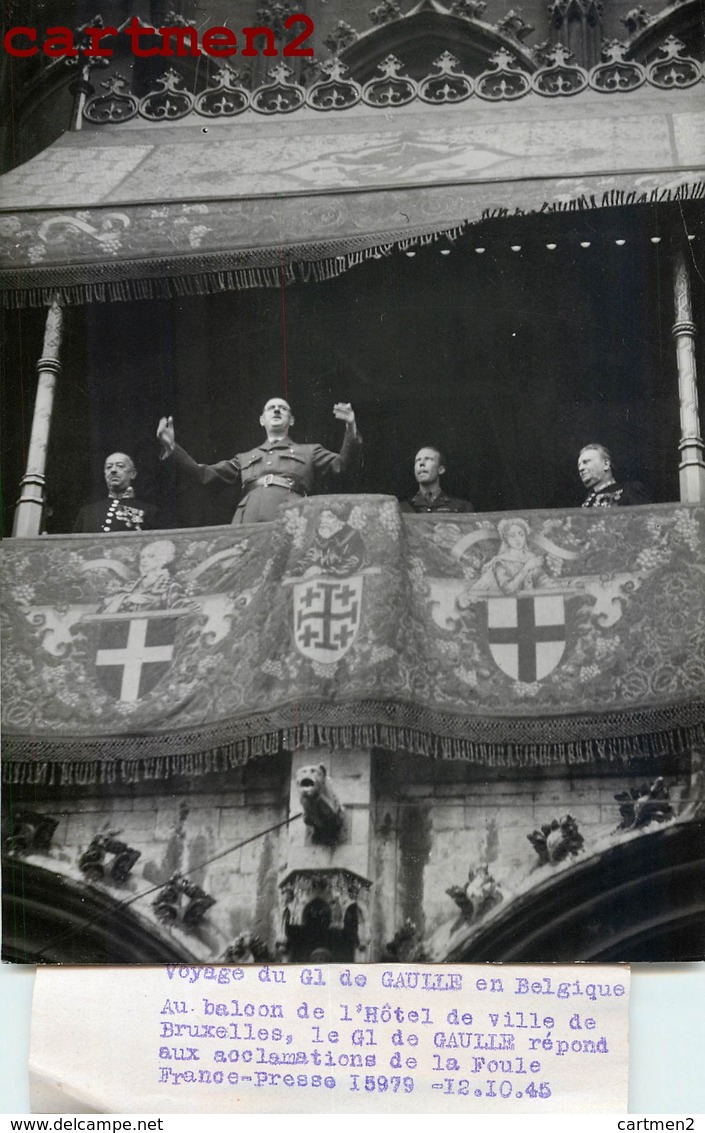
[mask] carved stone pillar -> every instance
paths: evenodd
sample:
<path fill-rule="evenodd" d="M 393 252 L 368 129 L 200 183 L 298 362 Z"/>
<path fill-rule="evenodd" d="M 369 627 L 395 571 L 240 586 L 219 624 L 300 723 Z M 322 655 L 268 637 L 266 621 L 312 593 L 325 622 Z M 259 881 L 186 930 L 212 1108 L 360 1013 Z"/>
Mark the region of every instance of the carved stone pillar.
<path fill-rule="evenodd" d="M 692 318 L 692 301 L 687 257 L 689 250 L 685 245 L 677 244 L 674 251 L 674 295 L 675 317 L 672 333 L 676 348 L 679 390 L 681 438 L 679 444 L 681 459 L 679 466 L 680 486 L 680 497 L 683 502 L 705 502 L 705 454 L 699 420 L 695 344 L 696 328 Z"/>
<path fill-rule="evenodd" d="M 553 43 L 560 42 L 572 52 L 578 64 L 588 69 L 600 61 L 602 34 L 602 0 L 554 0 L 549 6 L 551 17 L 551 39 Z"/>
<path fill-rule="evenodd" d="M 20 486 L 20 495 L 15 513 L 13 528 L 13 537 L 30 537 L 41 534 L 45 499 L 45 475 L 47 450 L 52 414 L 56 380 L 61 368 L 59 357 L 61 344 L 63 311 L 56 297 L 47 313 L 42 356 L 37 364 L 38 382 L 26 470 Z"/>
<path fill-rule="evenodd" d="M 370 929 L 369 925 L 371 880 L 344 869 L 305 870 L 299 869 L 288 874 L 280 886 L 282 906 L 280 944 L 292 960 L 299 962 L 369 962 Z"/>
<path fill-rule="evenodd" d="M 320 750 L 297 751 L 293 756 L 290 804 L 290 815 L 302 810 L 310 823 L 301 820 L 290 824 L 287 859 L 280 891 L 281 930 L 278 934 L 278 945 L 292 961 L 306 963 L 317 950 L 329 953 L 327 958 L 341 962 L 368 961 L 370 936 L 370 833 L 371 753 L 366 750 L 327 752 Z M 325 815 L 340 805 L 340 827 L 324 821 L 316 828 L 317 810 Z M 312 795 L 311 784 L 316 784 L 321 791 Z"/>
<path fill-rule="evenodd" d="M 691 771 L 689 789 L 689 801 L 692 808 L 692 817 L 704 818 L 705 814 L 705 745 L 695 743 L 691 755 Z"/>
<path fill-rule="evenodd" d="M 303 57 L 295 56 L 283 57 L 283 47 L 305 31 L 303 23 L 296 23 L 289 30 L 284 25 L 288 18 L 295 15 L 309 15 L 309 0 L 260 0 L 253 16 L 242 24 L 248 26 L 263 26 L 273 29 L 275 41 L 274 45 L 279 57 L 262 55 L 265 44 L 265 37 L 259 37 L 255 40 L 256 56 L 242 59 L 240 69 L 247 64 L 252 76 L 251 87 L 254 91 L 258 86 L 272 82 L 268 72 L 277 64 L 282 63 L 293 72 L 287 81 L 301 84 L 305 79 L 306 72 L 312 61 L 312 57 Z M 317 48 L 313 36 L 300 43 L 300 49 Z"/>

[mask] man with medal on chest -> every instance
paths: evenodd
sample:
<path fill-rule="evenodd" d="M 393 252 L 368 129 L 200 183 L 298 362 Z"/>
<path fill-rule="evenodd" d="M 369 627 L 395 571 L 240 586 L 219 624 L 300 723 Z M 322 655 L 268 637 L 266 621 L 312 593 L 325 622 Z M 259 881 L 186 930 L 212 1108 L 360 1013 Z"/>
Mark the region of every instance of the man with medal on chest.
<path fill-rule="evenodd" d="M 124 453 L 116 452 L 108 456 L 104 465 L 104 474 L 109 498 L 81 508 L 74 524 L 73 533 L 95 533 L 128 532 L 154 529 L 156 525 L 156 506 L 140 500 L 136 496 L 133 485 L 137 472 L 132 458 Z"/>

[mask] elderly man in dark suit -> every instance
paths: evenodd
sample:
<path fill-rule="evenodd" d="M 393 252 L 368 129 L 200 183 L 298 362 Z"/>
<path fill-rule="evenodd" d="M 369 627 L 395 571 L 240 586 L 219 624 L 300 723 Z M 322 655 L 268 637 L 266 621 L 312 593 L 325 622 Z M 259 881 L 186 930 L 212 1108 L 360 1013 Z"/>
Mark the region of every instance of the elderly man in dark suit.
<path fill-rule="evenodd" d="M 612 458 L 606 447 L 598 443 L 591 443 L 581 449 L 578 460 L 578 473 L 585 487 L 590 490 L 581 507 L 589 508 L 598 507 L 633 506 L 651 502 L 647 492 L 643 485 L 637 481 L 618 482 L 615 478 L 612 463 Z"/>
<path fill-rule="evenodd" d="M 289 430 L 294 424 L 294 417 L 288 403 L 282 398 L 271 398 L 265 405 L 259 420 L 267 435 L 266 441 L 255 448 L 212 465 L 199 464 L 176 442 L 173 418 L 165 417 L 160 420 L 157 432 L 162 448 L 162 459 L 172 457 L 189 475 L 204 485 L 215 483 L 233 484 L 240 478 L 243 495 L 232 520 L 233 524 L 266 522 L 274 519 L 280 508 L 312 493 L 323 476 L 339 474 L 358 461 L 362 441 L 356 427 L 355 415 L 350 403 L 337 403 L 334 407 L 335 418 L 345 421 L 345 434 L 340 453 L 334 453 L 317 444 L 300 444 L 290 439 Z"/>
<path fill-rule="evenodd" d="M 153 505 L 140 500 L 136 497 L 133 485 L 137 472 L 132 458 L 124 453 L 116 452 L 107 457 L 104 466 L 104 474 L 108 492 L 108 499 L 81 507 L 74 525 L 74 533 L 102 533 L 150 530 L 156 527 L 156 509 Z"/>

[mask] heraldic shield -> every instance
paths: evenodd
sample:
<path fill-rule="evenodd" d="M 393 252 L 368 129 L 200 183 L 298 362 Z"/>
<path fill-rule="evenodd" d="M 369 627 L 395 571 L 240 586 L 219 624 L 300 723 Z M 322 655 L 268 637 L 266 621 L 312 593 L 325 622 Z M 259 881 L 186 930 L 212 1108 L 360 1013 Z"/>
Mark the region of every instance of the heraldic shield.
<path fill-rule="evenodd" d="M 83 620 L 94 624 L 95 637 L 95 673 L 102 687 L 114 698 L 124 702 L 135 702 L 150 693 L 170 669 L 174 654 L 174 648 L 179 613 L 163 611 L 151 611 L 138 614 L 123 613 L 90 615 Z"/>
<path fill-rule="evenodd" d="M 565 609 L 563 595 L 522 595 L 515 598 L 490 598 L 486 600 L 488 644 L 493 658 L 500 669 L 515 680 L 528 683 L 543 680 L 559 663 L 565 650 L 566 640 Z"/>
<path fill-rule="evenodd" d="M 294 601 L 294 635 L 297 648 L 308 659 L 322 663 L 332 664 L 342 658 L 352 645 L 360 626 L 362 602 L 363 576 L 357 575 L 339 579 L 319 578 L 295 584 L 293 589 Z"/>

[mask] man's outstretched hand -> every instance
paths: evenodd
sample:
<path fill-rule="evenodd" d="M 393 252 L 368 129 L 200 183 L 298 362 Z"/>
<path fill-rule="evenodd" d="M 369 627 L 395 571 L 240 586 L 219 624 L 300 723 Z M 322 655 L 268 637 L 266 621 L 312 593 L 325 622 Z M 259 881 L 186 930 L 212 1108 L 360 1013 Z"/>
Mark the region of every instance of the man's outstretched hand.
<path fill-rule="evenodd" d="M 356 429 L 355 414 L 350 403 L 336 403 L 333 408 L 334 416 L 338 419 L 345 421 L 347 430 L 355 435 Z"/>
<path fill-rule="evenodd" d="M 157 437 L 161 444 L 165 455 L 169 455 L 173 452 L 175 445 L 175 431 L 173 417 L 169 416 L 160 419 L 157 431 Z"/>

